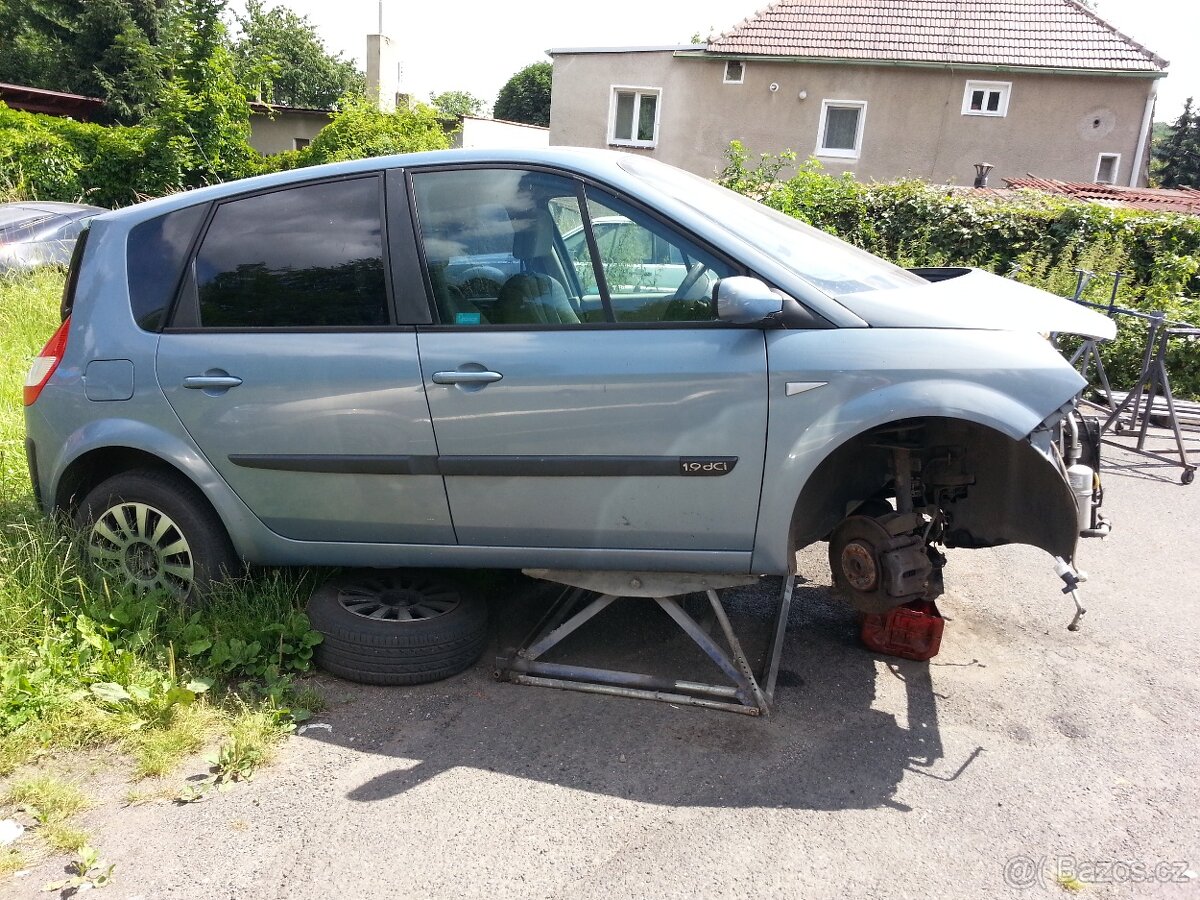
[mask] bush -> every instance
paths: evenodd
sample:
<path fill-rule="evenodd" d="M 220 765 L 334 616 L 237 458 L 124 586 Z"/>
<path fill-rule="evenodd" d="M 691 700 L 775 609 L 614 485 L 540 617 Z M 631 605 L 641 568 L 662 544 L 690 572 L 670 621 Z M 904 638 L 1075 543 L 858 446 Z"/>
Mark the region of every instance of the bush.
<path fill-rule="evenodd" d="M 865 184 L 848 175 L 832 176 L 824 173 L 816 159 L 797 164 L 795 154 L 763 155 L 753 162 L 746 148 L 735 140 L 726 153 L 727 163 L 718 182 L 904 266 L 971 265 L 1008 275 L 1063 296 L 1074 294 L 1078 267 L 1098 274 L 1083 296 L 1090 302 L 1109 302 L 1113 272 L 1126 273 L 1118 289 L 1117 304 L 1145 311 L 1162 311 L 1172 318 L 1200 323 L 1200 302 L 1193 298 L 1200 294 L 1200 217 L 1099 206 L 1036 192 L 1025 192 L 1014 198 L 979 197 L 914 180 Z M 1120 335 L 1104 349 L 1106 368 L 1117 383 L 1132 384 L 1140 369 L 1145 329 L 1141 323 L 1122 317 Z M 1200 397 L 1200 345 L 1184 344 L 1172 348 L 1169 364 L 1175 392 Z M 780 173 L 795 165 L 795 175 L 784 180 Z"/>
<path fill-rule="evenodd" d="M 152 129 L 139 126 L 105 126 L 13 110 L 0 103 L 0 171 L 4 172 L 5 183 L 0 186 L 12 195 L 39 199 L 89 203 L 110 208 L 129 204 L 176 189 L 179 182 L 177 175 L 183 164 L 168 154 L 148 152 Z"/>
<path fill-rule="evenodd" d="M 298 165 L 308 165 L 426 150 L 445 149 L 450 145 L 437 114 L 431 107 L 418 104 L 411 110 L 383 113 L 364 98 L 347 98 L 331 121 L 298 156 Z"/>

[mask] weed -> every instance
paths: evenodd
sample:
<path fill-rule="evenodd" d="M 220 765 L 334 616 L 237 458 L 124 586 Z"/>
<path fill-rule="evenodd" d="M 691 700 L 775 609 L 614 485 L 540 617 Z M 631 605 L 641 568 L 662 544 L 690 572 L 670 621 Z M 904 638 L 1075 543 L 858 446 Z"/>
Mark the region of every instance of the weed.
<path fill-rule="evenodd" d="M 62 853 L 75 853 L 89 844 L 90 839 L 88 834 L 84 831 L 66 823 L 54 823 L 39 828 L 37 832 L 45 844 L 54 851 Z"/>
<path fill-rule="evenodd" d="M 43 826 L 63 823 L 90 805 L 88 797 L 75 785 L 48 775 L 40 775 L 35 777 L 13 781 L 3 798 L 7 804 L 23 809 Z"/>
<path fill-rule="evenodd" d="M 24 855 L 20 850 L 10 847 L 0 848 L 0 876 L 5 876 L 21 870 L 26 866 L 26 860 Z"/>
<path fill-rule="evenodd" d="M 314 584 L 312 573 L 271 571 L 226 587 L 203 609 L 184 609 L 159 597 L 135 597 L 85 580 L 69 534 L 42 518 L 35 506 L 25 462 L 23 415 L 18 399 L 28 363 L 56 327 L 64 272 L 51 268 L 0 280 L 0 773 L 8 773 L 46 749 L 116 745 L 132 754 L 137 777 L 165 774 L 224 730 L 233 729 L 249 710 L 261 710 L 281 735 L 289 723 L 304 719 L 313 702 L 309 691 L 299 700 L 293 675 L 310 669 L 314 646 L 320 641 L 301 609 Z"/>
<path fill-rule="evenodd" d="M 111 883 L 112 875 L 115 865 L 105 863 L 94 848 L 86 844 L 78 849 L 78 856 L 72 865 L 75 875 L 69 879 L 44 885 L 43 890 L 49 892 L 71 889 L 78 890 L 82 888 L 102 888 Z"/>

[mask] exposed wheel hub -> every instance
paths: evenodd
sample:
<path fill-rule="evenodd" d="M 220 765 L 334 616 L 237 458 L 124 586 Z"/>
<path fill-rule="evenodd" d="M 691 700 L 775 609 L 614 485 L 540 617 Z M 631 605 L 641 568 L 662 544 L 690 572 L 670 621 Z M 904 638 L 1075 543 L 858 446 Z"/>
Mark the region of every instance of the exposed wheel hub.
<path fill-rule="evenodd" d="M 879 576 L 873 551 L 864 541 L 856 540 L 846 545 L 841 554 L 842 572 L 848 584 L 857 591 L 873 591 L 877 585 Z"/>

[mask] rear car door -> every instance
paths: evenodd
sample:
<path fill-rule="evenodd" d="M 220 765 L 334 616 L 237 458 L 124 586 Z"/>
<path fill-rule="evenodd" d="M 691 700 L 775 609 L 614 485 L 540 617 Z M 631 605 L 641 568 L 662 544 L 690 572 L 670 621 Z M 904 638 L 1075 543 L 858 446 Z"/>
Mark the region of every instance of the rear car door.
<path fill-rule="evenodd" d="M 474 545 L 746 552 L 752 549 L 762 475 L 767 411 L 764 332 L 717 323 L 707 291 L 712 280 L 739 270 L 648 212 L 562 174 L 493 167 L 414 172 L 412 186 L 427 277 L 441 323 L 419 329 L 421 364 L 456 533 L 460 543 Z M 630 237 L 666 241 L 695 267 L 670 287 L 639 276 L 640 258 L 593 257 L 597 242 L 590 236 L 570 250 L 563 239 L 575 229 L 590 227 L 592 205 L 596 215 L 624 217 Z M 454 279 L 456 261 L 486 255 L 515 260 L 520 271 L 494 281 L 485 292 L 467 292 Z"/>
<path fill-rule="evenodd" d="M 162 390 L 196 444 L 254 514 L 279 535 L 300 540 L 408 543 L 455 543 L 423 388 L 413 324 L 399 325 L 390 296 L 383 175 L 377 173 L 314 182 L 239 197 L 217 203 L 194 252 L 172 319 L 160 337 L 156 370 Z"/>

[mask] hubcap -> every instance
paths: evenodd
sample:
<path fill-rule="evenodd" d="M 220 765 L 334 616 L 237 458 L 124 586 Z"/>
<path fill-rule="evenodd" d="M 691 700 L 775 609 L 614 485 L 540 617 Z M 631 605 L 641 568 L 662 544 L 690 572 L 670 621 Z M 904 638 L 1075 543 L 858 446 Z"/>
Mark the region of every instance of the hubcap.
<path fill-rule="evenodd" d="M 873 551 L 864 541 L 856 540 L 847 544 L 841 552 L 841 568 L 848 584 L 855 590 L 866 592 L 874 590 L 878 582 L 878 572 Z"/>
<path fill-rule="evenodd" d="M 177 525 L 163 512 L 143 503 L 124 502 L 111 507 L 96 520 L 87 537 L 87 556 L 104 574 L 118 583 L 121 587 L 140 596 L 159 590 L 181 598 L 191 591 L 194 581 L 194 560 L 188 541 Z"/>
<path fill-rule="evenodd" d="M 380 576 L 360 579 L 339 589 L 338 599 L 343 608 L 358 616 L 381 621 L 417 621 L 431 619 L 449 612 L 460 604 L 457 591 L 436 583 L 392 576 Z"/>

